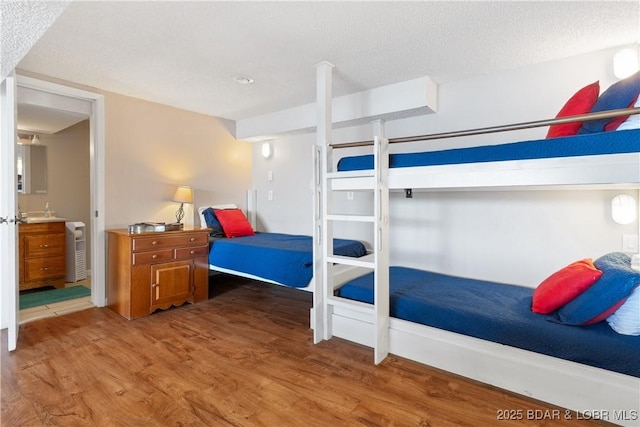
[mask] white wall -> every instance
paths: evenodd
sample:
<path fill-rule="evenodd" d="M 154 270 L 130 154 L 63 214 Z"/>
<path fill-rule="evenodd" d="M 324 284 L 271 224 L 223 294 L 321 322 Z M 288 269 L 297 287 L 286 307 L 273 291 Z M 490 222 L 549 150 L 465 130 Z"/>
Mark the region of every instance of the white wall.
<path fill-rule="evenodd" d="M 401 194 L 393 194 L 391 207 L 392 263 L 435 270 L 447 273 L 533 287 L 555 270 L 577 259 L 600 256 L 606 252 L 620 250 L 622 234 L 637 234 L 638 223 L 622 226 L 613 223 L 610 214 L 610 200 L 618 191 L 553 191 L 491 192 L 414 192 L 414 199 L 404 199 Z M 610 65 L 615 48 L 577 57 L 457 82 L 441 84 L 439 88 L 438 113 L 390 122 L 385 127 L 388 138 L 553 118 L 572 93 L 599 79 L 602 92 L 615 81 Z M 269 231 L 312 234 L 311 147 L 315 142 L 315 134 L 287 136 L 274 141 L 274 158 L 266 160 L 261 157 L 259 144 L 254 144 L 252 180 L 258 194 L 258 210 L 261 229 Z M 547 127 L 506 134 L 393 146 L 392 151 L 411 151 L 497 143 L 516 140 L 544 138 Z M 333 139 L 337 142 L 372 138 L 370 126 L 334 130 Z M 360 210 L 365 209 L 367 197 L 357 193 L 353 201 L 347 201 L 342 194 L 336 205 L 348 205 Z M 350 226 L 339 230 L 340 237 L 358 237 L 370 241 L 370 235 Z M 274 171 L 274 181 L 267 181 L 267 170 Z M 266 196 L 269 190 L 273 191 L 273 201 L 269 202 Z"/>

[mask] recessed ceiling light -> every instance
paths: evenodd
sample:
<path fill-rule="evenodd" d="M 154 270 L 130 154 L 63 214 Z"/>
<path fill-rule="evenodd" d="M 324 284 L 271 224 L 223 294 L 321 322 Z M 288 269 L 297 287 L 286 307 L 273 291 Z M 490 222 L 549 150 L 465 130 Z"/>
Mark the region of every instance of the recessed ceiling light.
<path fill-rule="evenodd" d="M 233 79 L 234 81 L 240 84 L 250 84 L 254 82 L 254 80 L 252 77 L 244 75 L 237 75 L 233 77 Z"/>

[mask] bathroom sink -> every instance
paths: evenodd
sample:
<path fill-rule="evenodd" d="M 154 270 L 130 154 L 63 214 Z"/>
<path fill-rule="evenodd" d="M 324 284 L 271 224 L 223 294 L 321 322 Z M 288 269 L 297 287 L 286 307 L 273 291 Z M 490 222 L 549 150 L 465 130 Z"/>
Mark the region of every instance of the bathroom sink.
<path fill-rule="evenodd" d="M 27 217 L 26 219 L 26 223 L 32 223 L 51 222 L 66 221 L 66 218 L 52 217 Z"/>

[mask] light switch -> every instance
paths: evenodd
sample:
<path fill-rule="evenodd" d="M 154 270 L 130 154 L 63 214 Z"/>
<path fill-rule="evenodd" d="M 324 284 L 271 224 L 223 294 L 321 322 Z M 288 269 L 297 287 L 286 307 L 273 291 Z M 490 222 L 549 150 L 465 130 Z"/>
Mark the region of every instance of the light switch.
<path fill-rule="evenodd" d="M 271 201 L 273 200 L 273 192 L 274 191 L 270 190 L 268 192 L 268 200 Z"/>
<path fill-rule="evenodd" d="M 638 234 L 622 234 L 622 251 L 629 253 L 638 253 L 639 249 Z"/>
<path fill-rule="evenodd" d="M 273 181 L 273 171 L 269 170 L 271 171 L 268 171 L 268 181 Z"/>

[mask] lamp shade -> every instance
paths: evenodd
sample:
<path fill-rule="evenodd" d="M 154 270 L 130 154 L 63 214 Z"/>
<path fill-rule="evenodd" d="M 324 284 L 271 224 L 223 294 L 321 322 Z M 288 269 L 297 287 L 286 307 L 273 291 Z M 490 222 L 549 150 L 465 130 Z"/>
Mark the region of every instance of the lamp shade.
<path fill-rule="evenodd" d="M 193 203 L 193 192 L 190 186 L 179 186 L 175 193 L 173 197 L 173 201 L 183 203 Z"/>

